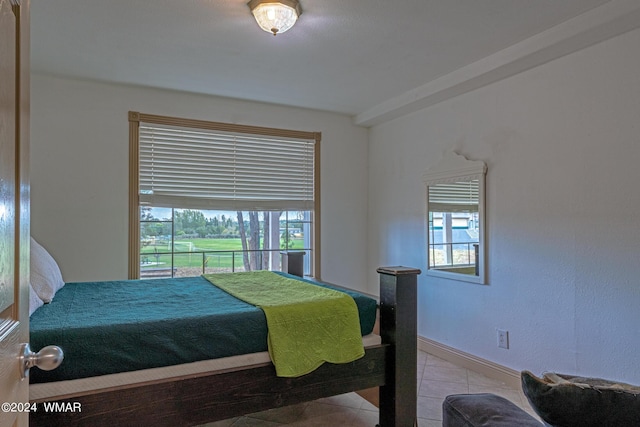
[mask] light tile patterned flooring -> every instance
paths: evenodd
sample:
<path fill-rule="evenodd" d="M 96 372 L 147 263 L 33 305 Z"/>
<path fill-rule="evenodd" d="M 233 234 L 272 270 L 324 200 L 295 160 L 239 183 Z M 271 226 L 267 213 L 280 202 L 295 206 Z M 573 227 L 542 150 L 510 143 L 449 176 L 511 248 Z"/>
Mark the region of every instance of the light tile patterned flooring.
<path fill-rule="evenodd" d="M 465 393 L 492 393 L 505 397 L 537 418 L 520 390 L 512 388 L 505 384 L 426 353 L 419 350 L 417 371 L 418 391 L 417 414 L 419 427 L 440 427 L 442 423 L 442 402 L 447 395 Z M 378 409 L 354 392 L 305 403 L 266 411 L 208 424 L 201 427 L 237 427 L 246 426 L 269 427 L 273 426 L 346 427 L 374 427 L 378 421 Z"/>

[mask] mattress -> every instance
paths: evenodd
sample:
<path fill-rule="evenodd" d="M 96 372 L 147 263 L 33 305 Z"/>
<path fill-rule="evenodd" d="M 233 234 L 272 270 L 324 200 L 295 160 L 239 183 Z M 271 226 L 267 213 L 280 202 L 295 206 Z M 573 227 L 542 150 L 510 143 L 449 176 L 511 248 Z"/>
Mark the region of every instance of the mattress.
<path fill-rule="evenodd" d="M 52 344 L 60 346 L 66 355 L 63 363 L 53 371 L 31 370 L 30 383 L 39 383 L 75 379 L 162 367 L 267 351 L 267 325 L 262 310 L 233 297 L 201 277 L 145 280 L 67 283 L 56 295 L 52 302 L 40 308 L 30 318 L 31 347 L 36 349 Z M 277 273 L 293 278 L 344 292 L 353 297 L 359 312 L 361 331 L 364 337 L 372 331 L 376 316 L 376 300 L 358 293 L 281 273 Z"/>

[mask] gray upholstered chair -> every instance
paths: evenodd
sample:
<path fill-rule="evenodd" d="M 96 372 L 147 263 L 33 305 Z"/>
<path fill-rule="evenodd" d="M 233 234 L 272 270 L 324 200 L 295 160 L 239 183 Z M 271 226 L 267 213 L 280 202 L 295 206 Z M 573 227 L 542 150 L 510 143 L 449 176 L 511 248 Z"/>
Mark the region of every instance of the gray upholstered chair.
<path fill-rule="evenodd" d="M 447 396 L 443 403 L 443 427 L 540 427 L 544 425 L 555 427 L 629 427 L 640 426 L 640 387 L 596 378 L 590 378 L 551 373 L 546 374 L 539 378 L 527 371 L 522 371 L 521 378 L 523 391 L 532 407 L 544 422 L 542 423 L 508 400 L 493 394 L 460 394 Z"/>
<path fill-rule="evenodd" d="M 488 393 L 480 394 L 457 394 L 447 396 L 443 403 L 443 427 L 543 427 L 541 423 L 510 401 L 502 397 Z"/>

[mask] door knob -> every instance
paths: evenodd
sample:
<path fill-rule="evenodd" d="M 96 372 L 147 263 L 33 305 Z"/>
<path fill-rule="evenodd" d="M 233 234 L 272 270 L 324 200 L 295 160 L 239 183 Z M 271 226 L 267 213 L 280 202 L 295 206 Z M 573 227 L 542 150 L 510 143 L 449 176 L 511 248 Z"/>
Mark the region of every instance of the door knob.
<path fill-rule="evenodd" d="M 43 370 L 52 370 L 56 368 L 61 364 L 64 357 L 63 351 L 60 347 L 52 345 L 44 347 L 40 351 L 36 353 L 31 350 L 28 343 L 22 344 L 21 353 L 19 357 L 19 366 L 22 379 L 29 377 L 29 369 L 32 367 L 37 367 Z"/>

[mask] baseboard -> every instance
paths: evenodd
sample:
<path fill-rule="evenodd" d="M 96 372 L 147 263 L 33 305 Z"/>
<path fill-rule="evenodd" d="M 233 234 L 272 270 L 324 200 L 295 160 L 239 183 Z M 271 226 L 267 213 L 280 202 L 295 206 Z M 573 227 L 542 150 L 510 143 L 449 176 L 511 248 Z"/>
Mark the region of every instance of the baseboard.
<path fill-rule="evenodd" d="M 521 388 L 520 372 L 514 370 L 451 347 L 445 345 L 424 337 L 418 336 L 418 349 L 455 364 L 474 371 L 496 380 L 503 382 L 509 386 L 517 389 Z"/>

